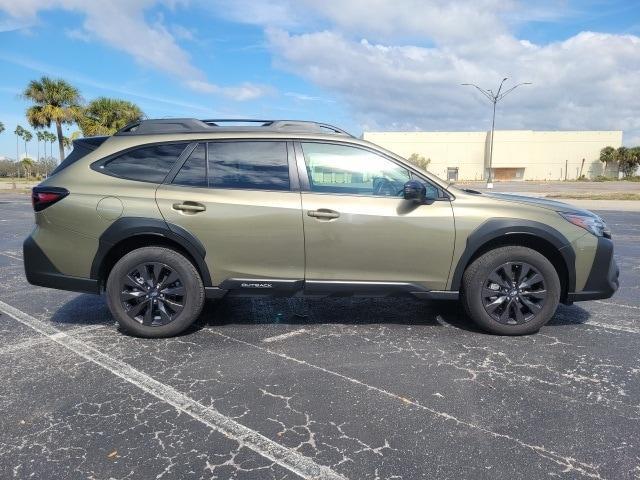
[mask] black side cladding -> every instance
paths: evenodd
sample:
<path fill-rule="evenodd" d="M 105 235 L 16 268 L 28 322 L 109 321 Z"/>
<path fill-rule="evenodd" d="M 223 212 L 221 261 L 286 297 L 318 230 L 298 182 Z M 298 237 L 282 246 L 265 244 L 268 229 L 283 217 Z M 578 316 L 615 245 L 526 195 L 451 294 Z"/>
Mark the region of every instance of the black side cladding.
<path fill-rule="evenodd" d="M 67 157 L 52 171 L 51 175 L 54 175 L 86 156 L 88 154 L 95 150 L 110 137 L 104 136 L 99 137 L 89 137 L 76 140 L 73 143 L 73 149 Z"/>
<path fill-rule="evenodd" d="M 93 279 L 82 278 L 70 276 L 63 274 L 54 266 L 41 249 L 30 236 L 23 242 L 23 253 L 25 273 L 28 282 L 33 285 L 65 290 L 97 294 L 99 293 L 98 282 Z"/>
<path fill-rule="evenodd" d="M 104 260 L 114 246 L 123 241 L 137 236 L 148 235 L 164 237 L 178 244 L 188 252 L 195 262 L 205 287 L 211 287 L 211 277 L 204 259 L 206 255 L 206 250 L 200 241 L 180 226 L 168 223 L 163 220 L 150 218 L 136 217 L 121 217 L 103 232 L 99 239 L 99 245 L 91 267 L 90 277 L 98 281 L 104 281 L 100 278 Z"/>
<path fill-rule="evenodd" d="M 543 239 L 557 249 L 566 266 L 568 277 L 567 291 L 572 293 L 575 289 L 575 254 L 568 241 L 561 233 L 549 226 L 542 223 L 528 220 L 505 218 L 494 218 L 486 221 L 474 230 L 468 238 L 466 247 L 453 272 L 451 289 L 456 290 L 460 289 L 463 273 L 468 263 L 473 256 L 482 246 L 499 237 L 517 234 L 529 235 L 533 238 Z"/>
<path fill-rule="evenodd" d="M 590 272 L 583 290 L 576 293 L 569 293 L 568 298 L 569 301 L 580 301 L 610 298 L 616 292 L 619 287 L 619 268 L 616 262 L 613 253 L 614 249 L 612 240 L 602 237 L 598 237 L 598 242 L 594 259 Z"/>

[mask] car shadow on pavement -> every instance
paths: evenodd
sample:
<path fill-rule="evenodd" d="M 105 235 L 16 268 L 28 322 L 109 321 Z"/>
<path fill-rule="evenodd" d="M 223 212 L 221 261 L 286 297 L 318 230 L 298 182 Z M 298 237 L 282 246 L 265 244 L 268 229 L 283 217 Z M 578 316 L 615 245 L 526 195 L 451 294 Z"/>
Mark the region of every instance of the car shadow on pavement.
<path fill-rule="evenodd" d="M 216 302 L 209 302 L 205 307 L 195 328 L 235 324 L 274 324 L 297 325 L 324 324 L 350 324 L 355 325 L 390 324 L 431 326 L 436 328 L 453 327 L 471 331 L 478 331 L 476 327 L 467 319 L 458 303 L 450 301 L 421 301 L 408 296 L 406 297 L 372 298 L 358 297 L 329 297 L 323 298 L 301 297 L 290 298 L 258 297 L 251 298 L 227 297 Z"/>
<path fill-rule="evenodd" d="M 560 304 L 557 309 L 554 315 L 548 323 L 547 326 L 556 326 L 577 325 L 585 323 L 589 320 L 592 314 L 580 306 L 575 304 L 570 306 Z"/>
<path fill-rule="evenodd" d="M 200 317 L 192 327 L 185 331 L 184 336 L 203 328 L 223 325 L 278 324 L 299 325 L 322 324 L 392 324 L 430 326 L 438 328 L 451 327 L 472 332 L 483 333 L 466 316 L 460 304 L 454 301 L 423 301 L 408 297 L 367 298 L 363 297 L 328 298 L 294 297 L 230 297 L 206 302 Z M 56 310 L 50 320 L 59 326 L 66 325 L 114 325 L 115 321 L 109 312 L 104 296 L 81 294 L 76 296 Z M 585 323 L 590 317 L 590 313 L 579 306 L 560 305 L 548 326 L 557 327 Z"/>
<path fill-rule="evenodd" d="M 256 298 L 227 297 L 216 302 L 208 302 L 195 327 L 237 324 L 270 324 L 275 323 L 295 325 L 318 324 L 395 324 L 443 327 L 453 327 L 471 332 L 484 333 L 466 315 L 460 303 L 453 301 L 423 301 L 408 297 L 368 298 L 274 298 Z M 547 326 L 554 327 L 585 323 L 590 317 L 590 313 L 577 305 L 569 306 L 561 304 Z"/>
<path fill-rule="evenodd" d="M 79 294 L 58 308 L 54 313 L 50 320 L 58 326 L 67 325 L 83 325 L 87 326 L 98 325 L 113 325 L 115 322 L 108 308 L 104 297 L 99 295 L 85 294 Z"/>

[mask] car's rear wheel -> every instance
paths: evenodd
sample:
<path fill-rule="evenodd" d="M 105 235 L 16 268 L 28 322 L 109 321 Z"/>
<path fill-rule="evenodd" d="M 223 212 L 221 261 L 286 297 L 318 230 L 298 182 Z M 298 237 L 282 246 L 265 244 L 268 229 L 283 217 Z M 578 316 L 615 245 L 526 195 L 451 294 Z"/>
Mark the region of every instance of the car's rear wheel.
<path fill-rule="evenodd" d="M 489 251 L 474 260 L 464 273 L 462 299 L 467 314 L 482 328 L 492 333 L 507 335 L 519 335 L 537 332 L 554 314 L 560 299 L 561 285 L 557 272 L 549 260 L 537 251 L 522 246 L 506 246 Z"/>
<path fill-rule="evenodd" d="M 181 254 L 171 249 L 160 247 L 145 247 L 131 251 L 120 259 L 111 270 L 106 287 L 107 302 L 112 313 L 123 330 L 137 336 L 152 338 L 169 337 L 179 334 L 187 328 L 196 320 L 202 309 L 205 296 L 202 280 L 193 264 Z"/>

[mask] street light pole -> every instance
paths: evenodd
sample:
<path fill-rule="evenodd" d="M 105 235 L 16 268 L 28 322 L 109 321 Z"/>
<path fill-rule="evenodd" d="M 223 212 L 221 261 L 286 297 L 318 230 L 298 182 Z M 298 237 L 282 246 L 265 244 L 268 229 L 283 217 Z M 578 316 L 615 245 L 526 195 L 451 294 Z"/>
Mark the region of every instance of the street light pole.
<path fill-rule="evenodd" d="M 489 157 L 489 171 L 487 181 L 487 188 L 493 188 L 492 169 L 492 160 L 494 144 L 495 121 L 496 107 L 497 103 L 507 95 L 521 85 L 531 85 L 531 82 L 524 82 L 517 84 L 506 91 L 502 92 L 503 83 L 509 78 L 505 76 L 502 80 L 498 88 L 496 93 L 489 89 L 484 89 L 472 83 L 463 83 L 462 86 L 473 86 L 485 96 L 492 103 L 493 107 L 491 134 Z"/>

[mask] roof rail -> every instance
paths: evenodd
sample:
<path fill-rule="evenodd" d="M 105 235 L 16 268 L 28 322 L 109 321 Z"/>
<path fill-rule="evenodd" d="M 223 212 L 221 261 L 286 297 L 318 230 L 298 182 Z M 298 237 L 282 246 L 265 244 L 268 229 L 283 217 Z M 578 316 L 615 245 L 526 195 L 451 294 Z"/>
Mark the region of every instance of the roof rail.
<path fill-rule="evenodd" d="M 349 136 L 352 137 L 349 133 L 341 129 L 330 124 L 310 121 L 286 120 L 274 120 L 271 124 L 267 125 L 274 129 L 281 130 L 305 132 L 326 133 L 330 133 Z"/>
<path fill-rule="evenodd" d="M 175 133 L 185 133 L 197 131 L 210 131 L 211 127 L 206 123 L 196 119 L 190 118 L 175 118 L 171 119 L 157 119 L 141 120 L 130 123 L 114 134 L 117 135 L 122 135 L 135 134 L 139 135 L 148 134 Z"/>
<path fill-rule="evenodd" d="M 199 120 L 191 118 L 174 118 L 172 119 L 157 119 L 141 120 L 130 123 L 114 134 L 117 135 L 134 135 L 176 133 L 210 133 L 219 129 L 243 131 L 264 131 L 310 133 L 328 133 L 353 137 L 348 132 L 329 124 L 309 121 L 291 120 L 230 119 L 213 119 Z M 257 124 L 249 126 L 223 125 L 221 124 L 242 123 Z"/>
<path fill-rule="evenodd" d="M 264 125 L 269 124 L 273 122 L 273 120 L 249 119 L 206 119 L 201 121 L 212 126 L 220 126 L 221 123 L 259 123 Z"/>

